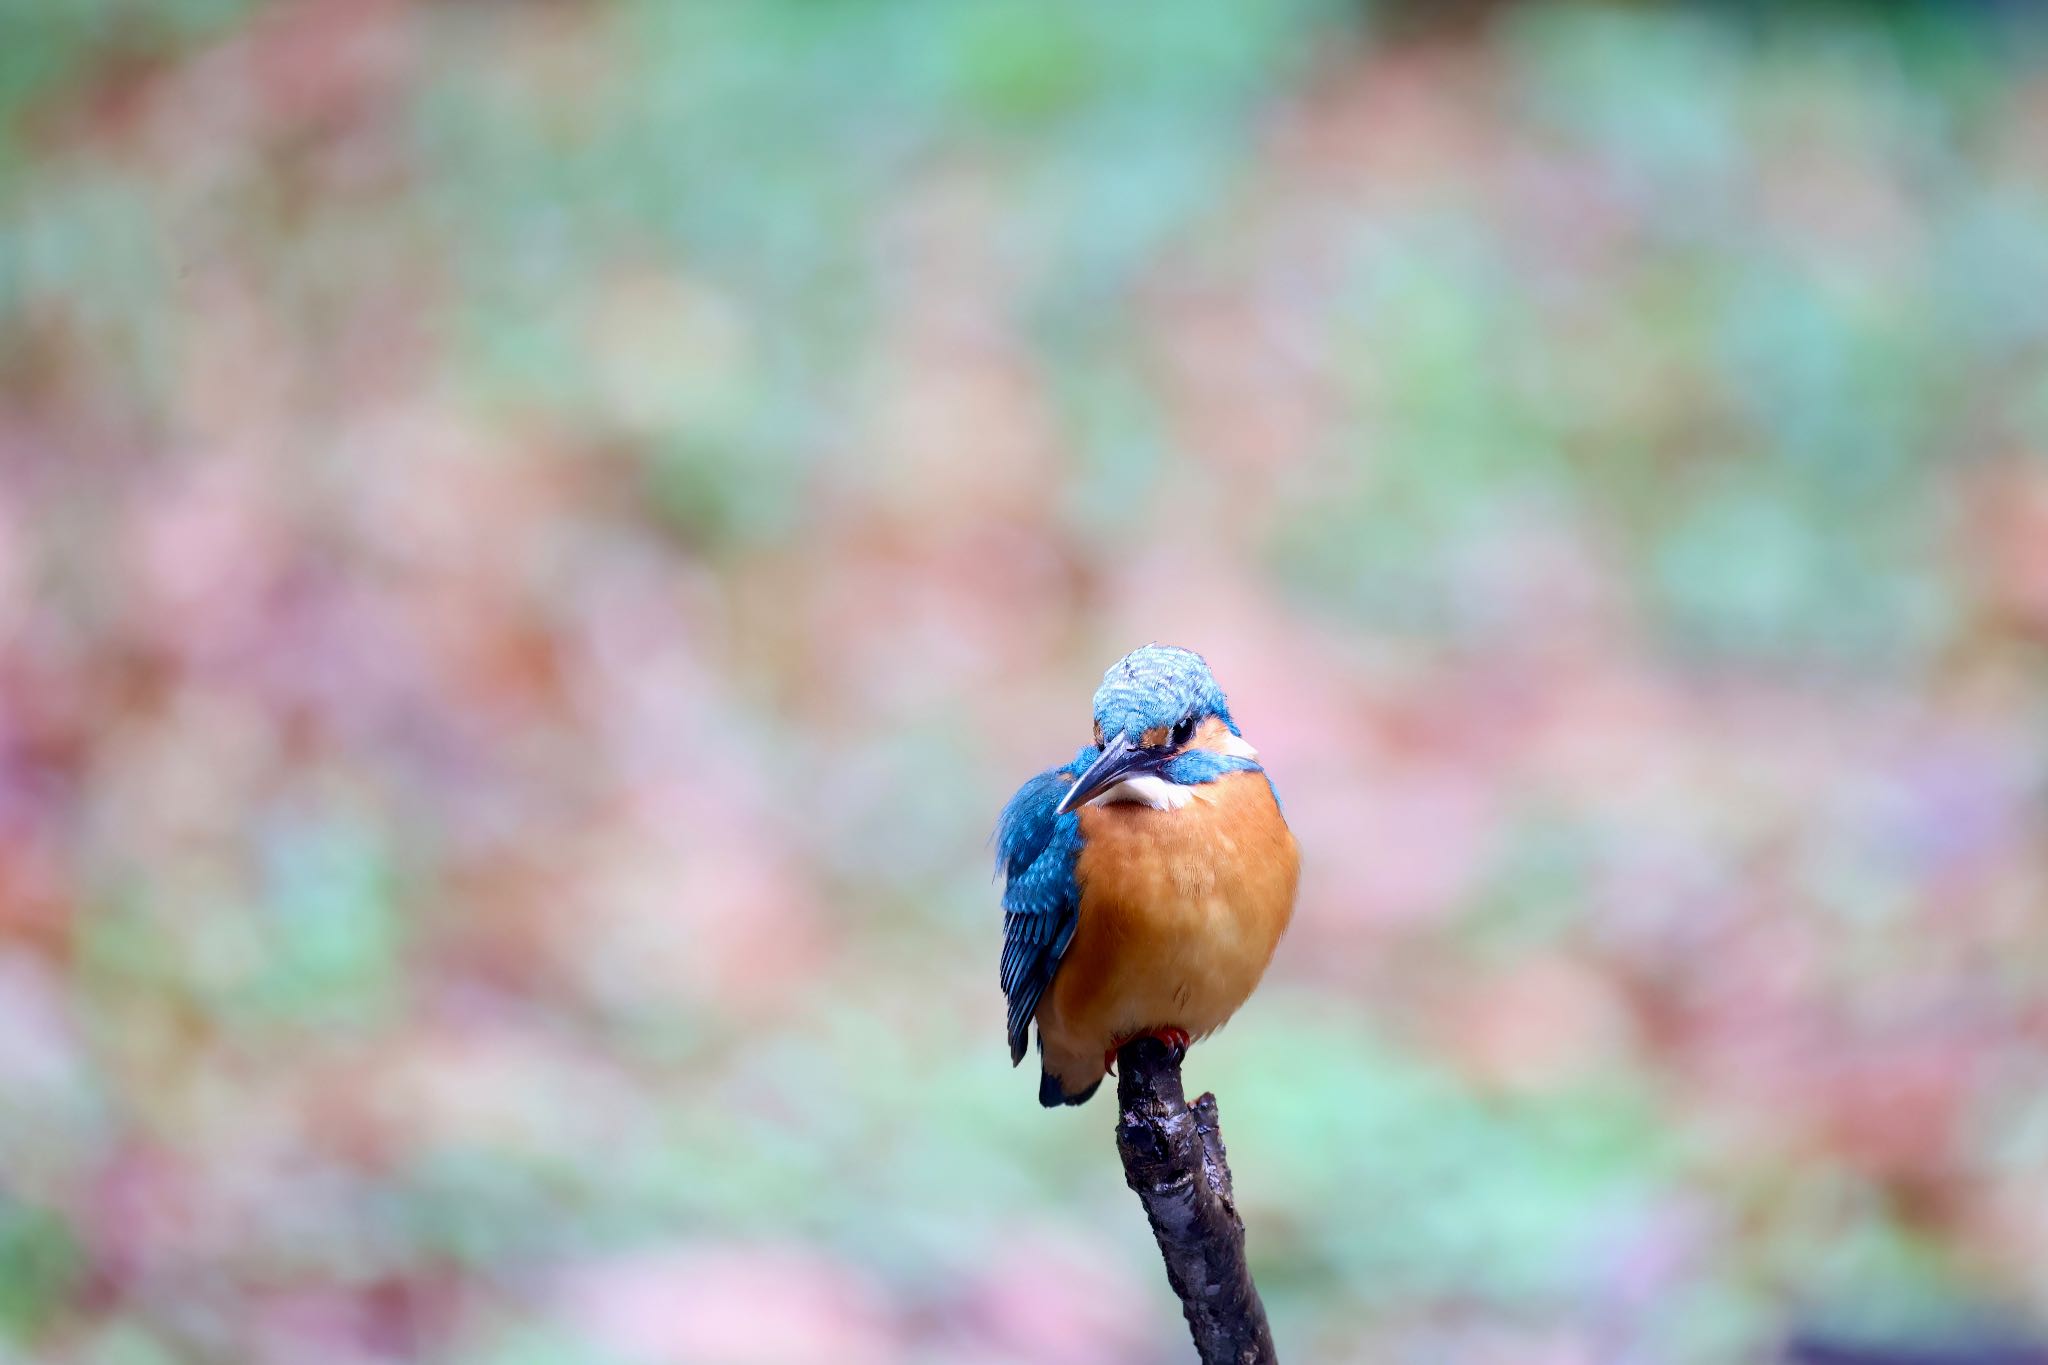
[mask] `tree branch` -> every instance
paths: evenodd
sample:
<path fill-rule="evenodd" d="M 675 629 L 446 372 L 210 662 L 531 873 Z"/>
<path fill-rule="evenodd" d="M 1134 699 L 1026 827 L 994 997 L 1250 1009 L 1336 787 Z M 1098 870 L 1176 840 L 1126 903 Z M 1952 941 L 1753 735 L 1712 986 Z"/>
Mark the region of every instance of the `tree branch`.
<path fill-rule="evenodd" d="M 1190 1106 L 1184 1095 L 1180 1059 L 1161 1041 L 1146 1036 L 1127 1044 L 1119 1053 L 1117 1144 L 1129 1185 L 1141 1198 L 1165 1264 L 1169 1280 L 1180 1300 L 1202 1365 L 1272 1365 L 1277 1360 L 1265 1313 L 1246 1263 L 1243 1225 L 1237 1212 L 1213 1095 L 1204 1094 Z"/>

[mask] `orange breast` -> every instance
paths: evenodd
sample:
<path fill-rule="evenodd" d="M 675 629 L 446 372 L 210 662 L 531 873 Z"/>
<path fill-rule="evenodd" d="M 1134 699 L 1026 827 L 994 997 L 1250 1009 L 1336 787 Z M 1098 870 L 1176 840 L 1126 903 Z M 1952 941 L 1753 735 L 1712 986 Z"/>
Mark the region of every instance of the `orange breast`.
<path fill-rule="evenodd" d="M 1198 1038 L 1219 1028 L 1243 1003 L 1260 979 L 1291 916 L 1298 877 L 1298 850 L 1263 774 L 1243 771 L 1194 788 L 1191 803 L 1171 811 L 1130 804 L 1085 807 L 1080 813 L 1084 845 L 1075 867 L 1081 893 L 1078 930 L 1037 1016 L 1050 1064 L 1057 1055 L 1092 1053 L 1099 1073 L 1101 1052 L 1118 1039 L 1148 1028 L 1178 1027 Z"/>

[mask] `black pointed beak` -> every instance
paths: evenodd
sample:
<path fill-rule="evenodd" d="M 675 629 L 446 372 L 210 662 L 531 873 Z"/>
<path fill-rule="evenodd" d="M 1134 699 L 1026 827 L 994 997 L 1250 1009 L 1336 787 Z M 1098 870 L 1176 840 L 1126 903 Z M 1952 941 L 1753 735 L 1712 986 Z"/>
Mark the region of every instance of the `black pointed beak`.
<path fill-rule="evenodd" d="M 1118 783 L 1132 776 L 1157 775 L 1168 755 L 1166 751 L 1143 748 L 1133 745 L 1126 735 L 1120 734 L 1109 741 L 1099 756 L 1070 787 L 1056 808 L 1056 815 L 1063 815 L 1083 805 Z"/>

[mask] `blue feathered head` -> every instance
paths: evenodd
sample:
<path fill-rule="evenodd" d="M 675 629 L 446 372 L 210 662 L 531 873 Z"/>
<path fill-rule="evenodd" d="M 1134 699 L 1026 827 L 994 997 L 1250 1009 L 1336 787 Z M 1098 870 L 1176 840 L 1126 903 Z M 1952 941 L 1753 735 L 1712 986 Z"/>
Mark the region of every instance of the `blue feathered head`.
<path fill-rule="evenodd" d="M 1229 712 L 1227 700 L 1202 656 L 1187 649 L 1151 644 L 1131 652 L 1108 670 L 1094 697 L 1094 716 L 1099 732 L 1098 743 L 1122 735 L 1139 744 L 1145 734 L 1214 715 L 1221 719 L 1233 735 L 1240 733 Z"/>

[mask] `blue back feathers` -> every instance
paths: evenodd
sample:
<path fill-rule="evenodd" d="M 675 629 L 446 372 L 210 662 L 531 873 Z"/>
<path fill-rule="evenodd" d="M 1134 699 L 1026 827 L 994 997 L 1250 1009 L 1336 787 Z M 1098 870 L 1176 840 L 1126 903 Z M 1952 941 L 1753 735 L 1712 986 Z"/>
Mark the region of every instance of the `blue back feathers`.
<path fill-rule="evenodd" d="M 1071 765 L 1044 772 L 1026 782 L 1004 808 L 997 829 L 997 865 L 1007 880 L 1003 897 L 1005 940 L 999 978 L 1007 1000 L 1007 1031 L 1013 1065 L 1023 1058 L 1031 1019 L 1078 925 L 1079 890 L 1073 870 L 1081 845 L 1078 814 L 1054 815 L 1055 807 L 1076 776 L 1098 755 L 1098 749 L 1086 746 Z"/>

